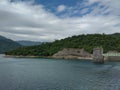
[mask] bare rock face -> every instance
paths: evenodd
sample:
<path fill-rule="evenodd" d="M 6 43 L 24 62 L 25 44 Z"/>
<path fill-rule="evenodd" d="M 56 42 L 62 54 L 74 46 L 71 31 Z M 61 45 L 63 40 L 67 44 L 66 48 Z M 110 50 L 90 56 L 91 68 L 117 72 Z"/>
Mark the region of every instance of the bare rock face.
<path fill-rule="evenodd" d="M 64 48 L 64 49 L 60 51 L 53 55 L 53 58 L 57 58 L 70 59 L 79 59 L 81 56 L 84 60 L 84 58 L 90 58 L 91 56 L 91 54 L 87 52 L 83 49 L 79 49 L 69 48 Z"/>
<path fill-rule="evenodd" d="M 94 48 L 93 51 L 93 59 L 95 63 L 104 63 L 103 50 L 102 48 Z"/>

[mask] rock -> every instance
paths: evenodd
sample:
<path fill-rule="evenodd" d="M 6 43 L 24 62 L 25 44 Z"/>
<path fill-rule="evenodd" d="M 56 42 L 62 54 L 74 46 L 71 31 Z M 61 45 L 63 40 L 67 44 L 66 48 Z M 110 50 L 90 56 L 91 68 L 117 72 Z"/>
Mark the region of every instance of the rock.
<path fill-rule="evenodd" d="M 67 48 L 64 48 L 64 49 L 58 52 L 51 57 L 56 58 L 69 59 L 79 59 L 81 56 L 84 60 L 84 58 L 88 58 L 87 59 L 91 57 L 91 54 L 86 51 L 83 49 Z"/>

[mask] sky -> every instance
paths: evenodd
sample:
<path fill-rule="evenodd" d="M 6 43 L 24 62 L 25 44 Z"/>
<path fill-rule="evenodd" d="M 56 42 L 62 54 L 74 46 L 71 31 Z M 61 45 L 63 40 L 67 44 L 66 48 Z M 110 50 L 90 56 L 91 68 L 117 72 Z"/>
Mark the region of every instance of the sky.
<path fill-rule="evenodd" d="M 47 42 L 61 39 L 75 35 L 85 34 L 102 33 L 110 34 L 113 33 L 120 33 L 120 0 L 0 0 L 0 35 L 4 36 L 13 40 L 25 40 L 36 41 Z"/>

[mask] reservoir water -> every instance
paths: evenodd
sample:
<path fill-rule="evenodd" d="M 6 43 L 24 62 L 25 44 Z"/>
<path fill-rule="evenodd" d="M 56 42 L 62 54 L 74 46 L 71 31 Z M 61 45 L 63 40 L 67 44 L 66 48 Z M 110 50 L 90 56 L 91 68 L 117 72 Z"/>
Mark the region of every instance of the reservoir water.
<path fill-rule="evenodd" d="M 18 58 L 6 58 L 1 55 L 0 58 L 0 90 L 119 90 L 120 88 L 120 62 L 106 62 L 105 64 L 101 65 L 97 65 L 91 62 L 92 61 L 74 60 L 64 60 L 46 59 L 42 59 Z"/>

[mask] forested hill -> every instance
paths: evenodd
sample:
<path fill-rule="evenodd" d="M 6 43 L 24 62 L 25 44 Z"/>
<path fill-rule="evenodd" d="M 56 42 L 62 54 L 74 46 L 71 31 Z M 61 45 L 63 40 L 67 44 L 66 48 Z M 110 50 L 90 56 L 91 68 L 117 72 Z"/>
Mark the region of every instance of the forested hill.
<path fill-rule="evenodd" d="M 4 52 L 15 49 L 21 47 L 21 45 L 17 43 L 16 42 L 6 38 L 2 36 L 0 36 L 0 55 L 2 53 L 6 53 Z"/>
<path fill-rule="evenodd" d="M 98 34 L 89 34 L 87 35 L 81 35 L 69 37 L 61 40 L 57 40 L 51 43 L 47 43 L 36 46 L 25 47 L 14 50 L 10 52 L 5 53 L 11 55 L 22 55 L 26 56 L 27 55 L 42 56 L 50 56 L 62 49 L 65 48 L 81 48 L 79 49 L 83 48 L 91 53 L 92 53 L 93 48 L 98 47 L 103 47 L 105 53 L 106 52 L 110 50 L 115 50 L 120 51 L 120 37 L 118 35 L 114 35 Z"/>

